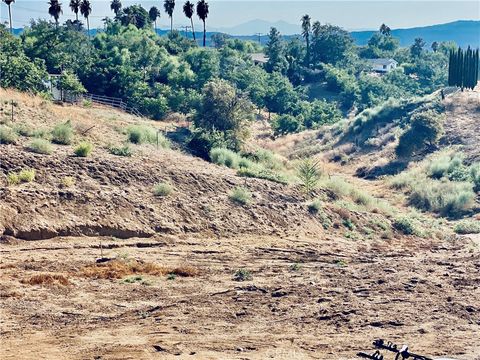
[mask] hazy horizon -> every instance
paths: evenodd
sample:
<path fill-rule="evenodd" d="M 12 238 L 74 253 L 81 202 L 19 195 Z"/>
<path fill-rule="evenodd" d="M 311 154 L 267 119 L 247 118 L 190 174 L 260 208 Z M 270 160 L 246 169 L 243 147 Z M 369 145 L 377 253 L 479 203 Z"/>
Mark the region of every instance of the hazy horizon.
<path fill-rule="evenodd" d="M 408 0 L 398 1 L 394 0 L 372 1 L 351 0 L 347 1 L 296 1 L 274 0 L 253 1 L 247 0 L 228 1 L 217 0 L 209 2 L 210 12 L 207 22 L 207 30 L 228 29 L 253 20 L 263 20 L 269 22 L 283 21 L 299 27 L 300 19 L 303 14 L 309 14 L 313 20 L 318 20 L 323 23 L 330 23 L 341 26 L 349 30 L 364 30 L 377 29 L 382 22 L 388 24 L 392 29 L 434 25 L 460 20 L 480 20 L 480 3 L 476 1 L 446 1 L 430 0 L 418 1 Z M 13 21 L 13 27 L 18 28 L 23 27 L 29 23 L 32 18 L 36 19 L 40 18 L 49 19 L 47 0 L 18 0 L 12 5 Z M 98 1 L 92 0 L 92 6 L 93 10 L 90 19 L 90 27 L 94 28 L 103 26 L 102 19 L 106 17 L 113 17 L 109 1 Z M 169 28 L 169 20 L 163 9 L 163 1 L 121 1 L 124 6 L 135 4 L 140 4 L 148 10 L 152 6 L 157 6 L 162 12 L 161 17 L 157 22 L 158 28 Z M 174 26 L 178 28 L 189 24 L 182 12 L 183 1 L 177 1 L 174 16 Z M 68 6 L 69 0 L 62 1 L 63 14 L 60 18 L 61 22 L 76 18 Z M 7 6 L 2 2 L 0 6 L 0 19 L 2 23 L 8 22 L 8 15 Z M 198 30 L 201 25 L 197 17 L 195 21 Z"/>

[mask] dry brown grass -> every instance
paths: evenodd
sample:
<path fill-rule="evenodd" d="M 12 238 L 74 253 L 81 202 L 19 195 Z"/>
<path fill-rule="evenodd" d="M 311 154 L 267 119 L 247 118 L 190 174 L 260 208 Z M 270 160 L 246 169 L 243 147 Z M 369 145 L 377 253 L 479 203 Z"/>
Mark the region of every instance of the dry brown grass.
<path fill-rule="evenodd" d="M 170 274 L 174 274 L 183 277 L 192 277 L 200 274 L 199 270 L 191 266 L 186 265 L 175 267 L 171 267 L 163 266 L 152 263 L 133 260 L 115 260 L 100 264 L 95 264 L 87 266 L 83 269 L 82 276 L 99 279 L 119 279 L 131 275 L 153 275 L 160 276 Z"/>
<path fill-rule="evenodd" d="M 67 286 L 71 284 L 67 277 L 63 275 L 59 274 L 37 274 L 39 275 L 34 275 L 27 279 L 23 279 L 20 283 L 31 285 L 58 285 Z"/>

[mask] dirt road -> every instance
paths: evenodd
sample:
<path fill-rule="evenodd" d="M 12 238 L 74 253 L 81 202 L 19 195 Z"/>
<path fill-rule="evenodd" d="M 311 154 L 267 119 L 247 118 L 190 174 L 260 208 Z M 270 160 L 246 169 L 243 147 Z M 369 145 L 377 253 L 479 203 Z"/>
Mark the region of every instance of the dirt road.
<path fill-rule="evenodd" d="M 462 239 L 435 243 L 393 239 L 371 243 L 333 238 L 320 239 L 256 237 L 221 238 L 173 237 L 122 240 L 111 238 L 57 238 L 40 241 L 21 241 L 5 238 L 0 246 L 1 359 L 353 359 L 358 350 L 371 350 L 371 341 L 377 337 L 409 344 L 412 351 L 431 356 L 448 355 L 463 359 L 480 359 L 480 256 L 477 239 Z M 138 274 L 128 277 L 97 278 L 90 270 L 108 266 L 109 262 L 93 265 L 100 256 L 117 258 L 116 262 L 153 264 L 172 269 L 176 267 L 193 269 L 188 276 Z M 57 275 L 52 284 L 34 280 L 43 274 Z M 233 280 L 238 269 L 244 269 L 245 281 Z"/>

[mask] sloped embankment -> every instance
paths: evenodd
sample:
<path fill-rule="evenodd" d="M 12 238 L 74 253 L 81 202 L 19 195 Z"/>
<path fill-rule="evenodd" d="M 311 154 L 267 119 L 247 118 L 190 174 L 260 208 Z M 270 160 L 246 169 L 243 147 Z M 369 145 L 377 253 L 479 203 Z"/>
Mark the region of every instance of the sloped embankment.
<path fill-rule="evenodd" d="M 163 151 L 126 158 L 116 157 L 99 148 L 90 158 L 77 158 L 70 155 L 66 147 L 58 147 L 53 155 L 39 155 L 28 152 L 18 145 L 2 145 L 0 155 L 0 170 L 4 174 L 26 168 L 36 169 L 36 181 L 13 186 L 6 186 L 5 174 L 2 178 L 0 212 L 0 233 L 24 239 L 44 239 L 59 236 L 75 235 L 129 237 L 149 237 L 158 232 L 175 234 L 192 233 L 219 235 L 244 233 L 259 234 L 277 234 L 297 232 L 307 228 L 310 233 L 321 231 L 321 225 L 308 214 L 300 193 L 291 187 L 256 179 L 246 179 L 235 176 L 230 170 L 217 167 L 201 160 L 172 151 Z M 229 198 L 229 193 L 237 186 L 244 186 L 252 193 L 253 202 L 246 206 L 236 205 Z M 173 185 L 174 192 L 166 197 L 155 197 L 152 190 L 156 182 L 167 182 Z M 76 185 L 66 188 L 62 184 L 62 179 L 68 176 L 74 178 Z"/>

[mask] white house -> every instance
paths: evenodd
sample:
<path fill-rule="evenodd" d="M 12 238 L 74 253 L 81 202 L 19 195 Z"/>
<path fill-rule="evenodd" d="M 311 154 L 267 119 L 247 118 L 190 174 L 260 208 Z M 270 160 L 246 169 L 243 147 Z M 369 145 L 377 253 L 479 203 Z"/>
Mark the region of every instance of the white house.
<path fill-rule="evenodd" d="M 254 53 L 250 54 L 251 61 L 253 61 L 255 65 L 263 65 L 267 63 L 268 62 L 268 58 L 265 54 L 261 53 Z"/>
<path fill-rule="evenodd" d="M 372 67 L 373 71 L 381 73 L 387 73 L 396 68 L 398 64 L 394 59 L 378 58 L 380 59 L 368 59 L 368 61 Z"/>

